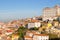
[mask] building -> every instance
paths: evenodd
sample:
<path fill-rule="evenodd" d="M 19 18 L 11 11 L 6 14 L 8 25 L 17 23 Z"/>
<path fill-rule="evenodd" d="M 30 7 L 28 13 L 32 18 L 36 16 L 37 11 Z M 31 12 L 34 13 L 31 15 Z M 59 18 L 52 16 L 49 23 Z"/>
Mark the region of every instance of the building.
<path fill-rule="evenodd" d="M 27 31 L 25 36 L 24 37 L 25 40 L 49 40 L 49 35 L 45 34 L 40 34 L 39 32 L 35 31 Z"/>
<path fill-rule="evenodd" d="M 37 27 L 37 28 L 41 26 L 41 23 L 39 22 L 31 22 L 29 23 L 28 24 L 28 29 L 32 28 Z"/>
<path fill-rule="evenodd" d="M 12 40 L 11 37 L 8 36 L 6 40 Z"/>
<path fill-rule="evenodd" d="M 6 29 L 6 30 L 5 34 L 8 35 L 12 34 L 13 32 L 14 31 L 10 29 Z"/>
<path fill-rule="evenodd" d="M 6 24 L 2 22 L 0 22 L 0 28 L 4 27 L 2 26 Z"/>
<path fill-rule="evenodd" d="M 28 36 L 33 37 L 34 34 L 41 34 L 37 31 L 27 31 L 26 34 Z"/>
<path fill-rule="evenodd" d="M 33 36 L 33 40 L 49 40 L 49 36 L 45 34 L 36 34 Z"/>
<path fill-rule="evenodd" d="M 58 5 L 55 6 L 51 8 L 47 7 L 43 9 L 43 20 L 48 20 L 46 19 L 52 20 L 58 16 L 60 16 L 60 6 Z"/>
<path fill-rule="evenodd" d="M 49 40 L 49 35 L 45 34 L 40 34 L 39 32 L 35 31 L 27 31 L 25 36 L 24 37 L 25 40 Z"/>
<path fill-rule="evenodd" d="M 33 38 L 29 36 L 24 36 L 24 40 L 33 40 Z"/>
<path fill-rule="evenodd" d="M 55 27 L 59 27 L 59 22 L 57 21 L 53 21 L 53 26 Z"/>

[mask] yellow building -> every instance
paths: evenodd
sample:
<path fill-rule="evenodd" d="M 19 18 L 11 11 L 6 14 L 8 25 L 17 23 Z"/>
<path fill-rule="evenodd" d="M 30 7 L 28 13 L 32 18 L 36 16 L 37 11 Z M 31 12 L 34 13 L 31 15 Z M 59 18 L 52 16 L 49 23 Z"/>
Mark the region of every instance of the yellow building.
<path fill-rule="evenodd" d="M 50 24 L 49 22 L 47 25 L 47 28 L 51 28 L 52 26 L 51 22 Z"/>
<path fill-rule="evenodd" d="M 43 26 L 39 28 L 40 33 L 41 32 L 46 29 L 46 26 L 44 24 Z"/>

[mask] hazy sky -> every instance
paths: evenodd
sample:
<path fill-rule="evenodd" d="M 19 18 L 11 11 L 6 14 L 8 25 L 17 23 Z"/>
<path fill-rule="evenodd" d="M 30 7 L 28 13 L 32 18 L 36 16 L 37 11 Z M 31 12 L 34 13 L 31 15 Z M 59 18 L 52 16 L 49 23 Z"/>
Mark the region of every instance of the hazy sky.
<path fill-rule="evenodd" d="M 59 4 L 60 6 L 60 0 L 0 0 L 0 22 L 2 19 L 2 21 L 15 19 L 19 19 L 28 17 L 39 16 L 42 14 L 42 9 L 46 7 L 52 7 L 56 5 L 57 4 Z"/>

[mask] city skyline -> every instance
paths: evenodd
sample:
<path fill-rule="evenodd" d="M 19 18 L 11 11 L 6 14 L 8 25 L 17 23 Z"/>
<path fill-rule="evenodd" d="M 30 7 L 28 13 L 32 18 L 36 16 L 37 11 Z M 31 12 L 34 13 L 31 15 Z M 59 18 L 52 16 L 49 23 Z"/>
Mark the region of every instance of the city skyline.
<path fill-rule="evenodd" d="M 7 21 L 5 20 L 11 20 L 25 18 L 37 16 L 40 16 L 42 13 L 43 8 L 48 7 L 52 7 L 58 4 L 59 6 L 60 4 L 60 0 L 56 1 L 58 0 L 44 0 L 46 1 L 42 0 L 0 0 L 0 21 L 5 21 L 3 20 Z"/>

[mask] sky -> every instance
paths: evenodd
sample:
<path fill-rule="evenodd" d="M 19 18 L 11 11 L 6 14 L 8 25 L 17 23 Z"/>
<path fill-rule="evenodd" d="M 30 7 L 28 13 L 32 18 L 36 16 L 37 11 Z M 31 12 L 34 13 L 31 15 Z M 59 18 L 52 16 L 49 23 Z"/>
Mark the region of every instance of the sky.
<path fill-rule="evenodd" d="M 38 16 L 42 15 L 43 8 L 48 7 L 53 7 L 58 4 L 59 6 L 60 4 L 60 0 L 0 0 L 0 21 L 5 21 L 16 20 L 14 19 L 18 20 L 16 19 L 22 19 L 31 17 Z"/>

